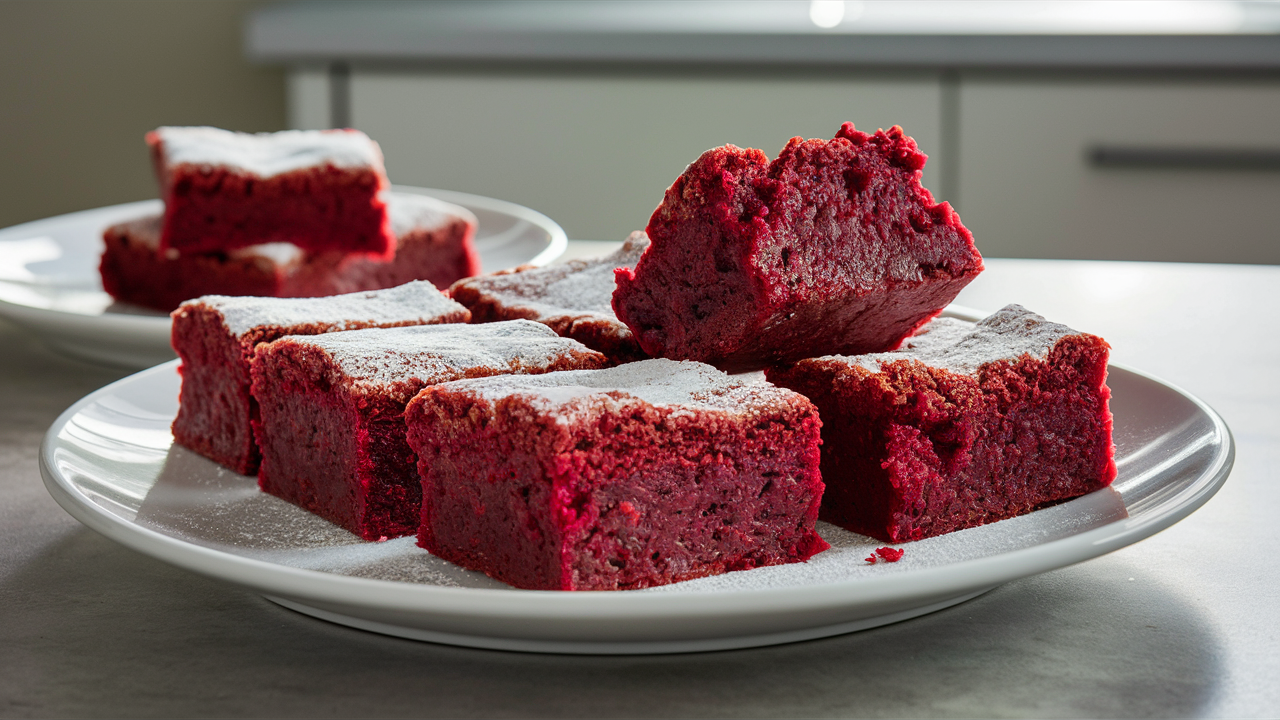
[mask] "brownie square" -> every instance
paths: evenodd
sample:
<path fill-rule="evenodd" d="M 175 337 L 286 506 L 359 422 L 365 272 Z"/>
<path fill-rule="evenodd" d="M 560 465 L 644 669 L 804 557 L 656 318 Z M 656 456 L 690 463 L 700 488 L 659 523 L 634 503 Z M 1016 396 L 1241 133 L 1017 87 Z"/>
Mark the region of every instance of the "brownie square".
<path fill-rule="evenodd" d="M 179 410 L 171 428 L 176 442 L 240 473 L 256 473 L 260 456 L 252 436 L 250 421 L 258 410 L 249 393 L 249 364 L 256 345 L 287 335 L 306 335 L 360 328 L 467 322 L 469 311 L 447 298 L 429 282 L 414 282 L 392 289 L 318 298 L 287 299 L 275 298 L 209 296 L 186 302 L 173 312 L 172 343 L 182 362 L 179 369 L 182 379 Z"/>
<path fill-rule="evenodd" d="M 472 322 L 479 323 L 524 318 L 545 324 L 563 336 L 572 338 L 620 363 L 646 358 L 628 327 L 618 320 L 612 309 L 611 300 L 615 287 L 614 270 L 619 267 L 634 268 L 649 241 L 642 231 L 631 234 L 620 249 L 604 257 L 592 260 L 573 260 L 563 264 L 540 268 L 528 266 L 458 281 L 449 290 L 450 297 L 471 309 Z"/>
<path fill-rule="evenodd" d="M 1109 346 L 1100 338 L 1054 323 L 1012 304 L 975 325 L 950 318 L 937 318 L 895 352 L 854 357 L 834 356 L 802 360 L 789 368 L 765 371 L 770 381 L 803 393 L 817 405 L 823 419 L 822 475 L 827 485 L 821 519 L 891 543 L 915 540 L 1012 517 L 1108 486 L 1116 475 L 1106 380 Z"/>
<path fill-rule="evenodd" d="M 630 327 L 642 349 L 651 356 L 705 361 L 727 370 L 750 370 L 822 355 L 888 351 L 946 306 L 983 268 L 971 235 L 948 204 L 936 203 L 919 181 L 926 157 L 898 126 L 869 136 L 846 123 L 832 141 L 792 139 L 773 162 L 758 150 L 745 150 L 729 145 L 707 151 L 673 183 L 645 229 L 652 242 L 634 269 L 619 269 L 613 303 L 618 318 Z"/>
<path fill-rule="evenodd" d="M 603 366 L 605 357 L 536 323 L 522 320 L 481 325 L 441 325 L 347 331 L 305 337 L 289 336 L 258 346 L 251 368 L 253 394 L 260 411 L 252 426 L 262 454 L 259 487 L 315 513 L 370 541 L 413 533 L 418 527 L 421 510 L 421 489 L 414 456 L 405 438 L 404 405 L 426 386 L 453 380 L 509 373 L 533 373 Z"/>
<path fill-rule="evenodd" d="M 476 220 L 466 209 L 416 194 L 388 192 L 387 203 L 396 240 L 396 255 L 389 259 L 362 253 L 308 252 L 288 242 L 256 245 L 223 252 L 180 252 L 174 249 L 160 250 L 161 215 L 153 215 L 113 225 L 104 231 L 104 250 L 99 267 L 104 288 L 115 300 L 169 312 L 185 300 L 206 295 L 281 297 L 312 297 L 394 287 L 414 280 L 427 280 L 441 288 L 479 271 L 480 263 L 473 242 Z"/>
<path fill-rule="evenodd" d="M 161 250 L 171 248 L 186 252 L 223 251 L 265 243 L 290 242 L 307 250 L 369 253 L 386 257 L 394 253 L 395 241 L 381 193 L 389 187 L 379 146 L 357 130 L 291 131 L 254 134 L 238 133 L 207 127 L 161 127 L 146 136 L 166 209 L 160 239 Z"/>
<path fill-rule="evenodd" d="M 731 571 L 805 560 L 829 546 L 813 530 L 824 485 L 818 471 L 820 421 L 812 404 L 798 394 L 763 383 L 748 384 L 700 363 L 647 360 L 607 369 L 466 380 L 425 388 L 406 409 L 409 443 L 417 454 L 424 498 L 418 544 L 440 557 L 521 588 L 551 590 L 603 590 L 641 588 Z"/>

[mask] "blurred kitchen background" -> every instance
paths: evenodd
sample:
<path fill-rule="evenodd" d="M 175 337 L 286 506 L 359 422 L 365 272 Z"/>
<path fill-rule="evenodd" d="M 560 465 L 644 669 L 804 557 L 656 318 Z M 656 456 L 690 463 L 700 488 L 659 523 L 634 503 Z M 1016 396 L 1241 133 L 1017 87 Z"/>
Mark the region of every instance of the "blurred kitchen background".
<path fill-rule="evenodd" d="M 352 126 L 381 143 L 392 182 L 494 196 L 529 206 L 556 219 L 573 239 L 619 240 L 645 223 L 670 182 L 705 149 L 727 143 L 777 152 L 791 136 L 830 138 L 846 119 L 867 131 L 900 124 L 930 156 L 924 181 L 938 199 L 951 201 L 988 256 L 1280 264 L 1280 3 L 1215 0 L 1108 2 L 749 1 L 745 2 L 303 2 L 83 0 L 0 1 L 0 226 L 156 195 L 142 136 L 156 125 L 211 125 L 243 131 Z"/>

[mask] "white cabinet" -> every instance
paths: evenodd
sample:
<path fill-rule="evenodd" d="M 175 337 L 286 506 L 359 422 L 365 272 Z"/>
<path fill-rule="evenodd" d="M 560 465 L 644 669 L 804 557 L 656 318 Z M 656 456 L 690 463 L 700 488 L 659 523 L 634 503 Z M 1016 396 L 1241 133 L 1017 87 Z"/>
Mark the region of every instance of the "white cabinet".
<path fill-rule="evenodd" d="M 1272 208 L 1280 202 L 1280 80 L 1175 80 L 1156 75 L 1109 79 L 1104 75 L 957 73 L 945 85 L 938 73 L 880 73 L 699 74 L 550 70 L 373 70 L 356 67 L 344 90 L 351 123 L 381 142 L 393 182 L 459 190 L 515 201 L 551 215 L 573 238 L 616 240 L 644 226 L 669 184 L 705 149 L 727 143 L 762 149 L 773 156 L 792 135 L 830 138 L 845 119 L 866 130 L 900 124 L 930 156 L 924 184 L 957 207 L 983 253 L 994 257 L 1113 259 L 1215 262 L 1280 263 L 1280 235 Z M 325 71 L 294 70 L 290 80 L 291 119 L 295 127 L 328 127 L 332 116 L 331 80 Z M 1270 158 L 1270 165 L 1210 168 L 1177 167 L 1178 153 L 1214 150 Z M 1095 149 L 1153 151 L 1175 166 L 1098 165 L 1089 153 Z"/>
<path fill-rule="evenodd" d="M 621 240 L 632 230 L 643 228 L 671 182 L 705 149 L 728 143 L 760 148 L 773 157 L 791 136 L 832 138 L 845 120 L 869 131 L 899 123 L 930 154 L 936 155 L 940 137 L 939 82 L 927 73 L 872 80 L 857 76 L 795 77 L 720 77 L 676 74 L 460 73 L 369 71 L 357 69 L 350 76 L 351 123 L 381 143 L 392 182 L 458 190 L 510 200 L 544 212 L 562 225 L 571 238 Z M 328 121 L 327 87 L 322 73 L 294 72 L 291 87 L 294 125 L 324 127 Z M 940 163 L 932 160 L 926 171 L 926 185 L 936 184 Z"/>
<path fill-rule="evenodd" d="M 1133 80 L 963 79 L 960 92 L 957 208 L 985 255 L 1015 257 L 1280 263 L 1280 161 L 1280 82 Z M 1099 148 L 1114 151 L 1120 163 L 1102 166 L 1090 160 L 1090 152 Z M 1135 164 L 1122 162 L 1128 150 L 1150 151 Z"/>

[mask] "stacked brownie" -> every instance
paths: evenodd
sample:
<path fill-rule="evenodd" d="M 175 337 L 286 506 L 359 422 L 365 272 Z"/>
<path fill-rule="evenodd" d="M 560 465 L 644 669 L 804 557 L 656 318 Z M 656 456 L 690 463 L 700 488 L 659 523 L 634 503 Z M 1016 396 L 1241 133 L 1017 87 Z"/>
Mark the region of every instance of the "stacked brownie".
<path fill-rule="evenodd" d="M 100 270 L 104 289 L 118 301 L 169 311 L 184 300 L 208 294 L 289 297 L 311 297 L 395 286 L 413 280 L 428 280 L 441 287 L 478 272 L 479 262 L 472 241 L 477 221 L 466 209 L 421 196 L 389 191 L 379 147 L 364 134 L 354 130 L 298 131 L 253 135 L 208 128 L 163 127 L 147 135 L 165 206 L 165 213 L 116 224 L 105 231 Z"/>
<path fill-rule="evenodd" d="M 971 235 L 947 203 L 936 203 L 919 181 L 926 157 L 899 127 L 869 135 L 846 123 L 832 141 L 792 139 L 772 162 L 762 152 L 729 146 L 709 150 L 692 163 L 668 190 L 646 227 L 651 244 L 634 269 L 619 268 L 612 306 L 649 356 L 701 360 L 729 370 L 751 370 L 830 353 L 850 354 L 890 350 L 945 307 L 983 268 Z"/>
<path fill-rule="evenodd" d="M 357 130 L 301 131 L 255 134 L 238 133 L 207 127 L 162 127 L 146 135 L 165 208 L 159 248 L 190 252 L 224 251 L 266 243 L 287 242 L 312 251 L 362 252 L 385 257 L 393 256 L 395 244 L 382 194 L 388 185 L 379 145 Z"/>
<path fill-rule="evenodd" d="M 767 379 L 811 398 L 822 416 L 822 475 L 827 487 L 820 517 L 854 531 L 894 542 L 913 540 L 1011 517 L 1106 486 L 1115 476 L 1106 376 L 1107 344 L 1012 305 L 975 326 L 936 316 L 983 268 L 970 234 L 947 203 L 937 203 L 919 182 L 926 157 L 898 127 L 868 135 L 846 123 L 832 141 L 793 139 L 774 160 L 757 151 L 727 146 L 706 152 L 673 183 L 646 228 L 651 244 L 633 268 L 619 267 L 612 307 L 648 355 L 699 360 L 730 370 L 766 370 Z"/>

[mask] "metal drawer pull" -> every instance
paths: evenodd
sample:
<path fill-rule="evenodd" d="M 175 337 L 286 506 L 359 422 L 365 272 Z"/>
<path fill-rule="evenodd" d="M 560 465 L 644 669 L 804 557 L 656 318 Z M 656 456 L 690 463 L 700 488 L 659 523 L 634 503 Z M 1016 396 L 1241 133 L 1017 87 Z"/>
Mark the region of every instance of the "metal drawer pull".
<path fill-rule="evenodd" d="M 1093 167 L 1115 169 L 1225 170 L 1232 171 L 1280 171 L 1280 149 L 1233 149 L 1132 147 L 1099 145 L 1087 149 L 1085 154 L 1088 161 Z"/>

